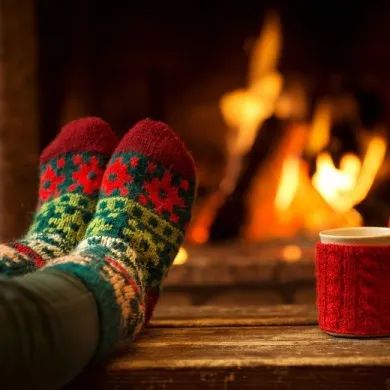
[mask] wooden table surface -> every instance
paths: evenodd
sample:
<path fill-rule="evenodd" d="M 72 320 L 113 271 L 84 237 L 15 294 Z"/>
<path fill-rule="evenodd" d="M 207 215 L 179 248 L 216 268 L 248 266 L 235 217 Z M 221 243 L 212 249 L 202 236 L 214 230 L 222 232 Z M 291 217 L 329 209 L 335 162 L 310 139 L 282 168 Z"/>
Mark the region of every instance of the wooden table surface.
<path fill-rule="evenodd" d="M 115 355 L 104 365 L 88 371 L 77 379 L 69 389 L 134 389 L 166 390 L 173 389 L 297 389 L 301 390 L 344 389 L 361 389 L 390 390 L 390 338 L 380 338 L 367 340 L 357 339 L 335 338 L 320 331 L 316 324 L 316 312 L 313 306 L 292 305 L 282 306 L 233 308 L 213 307 L 161 307 L 157 311 L 154 319 L 137 342 Z"/>

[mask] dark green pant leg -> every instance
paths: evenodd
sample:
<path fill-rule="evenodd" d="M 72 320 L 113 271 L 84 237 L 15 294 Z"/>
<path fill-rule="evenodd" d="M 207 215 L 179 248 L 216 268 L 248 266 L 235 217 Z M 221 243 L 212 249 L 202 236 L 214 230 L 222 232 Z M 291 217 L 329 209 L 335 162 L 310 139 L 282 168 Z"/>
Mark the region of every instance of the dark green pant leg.
<path fill-rule="evenodd" d="M 0 279 L 0 389 L 4 390 L 9 389 L 58 389 L 75 377 L 86 366 L 93 356 L 98 342 L 99 330 L 98 314 L 95 302 L 92 296 L 79 280 L 68 275 L 54 270 L 47 270 L 12 279 Z"/>

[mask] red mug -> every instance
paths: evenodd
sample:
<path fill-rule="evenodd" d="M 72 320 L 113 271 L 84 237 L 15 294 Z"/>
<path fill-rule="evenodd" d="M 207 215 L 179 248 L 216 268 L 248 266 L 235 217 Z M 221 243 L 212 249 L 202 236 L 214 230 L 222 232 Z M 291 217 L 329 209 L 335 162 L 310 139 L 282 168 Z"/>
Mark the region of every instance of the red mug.
<path fill-rule="evenodd" d="M 328 230 L 320 233 L 320 241 L 316 247 L 317 302 L 320 328 L 331 335 L 349 337 L 374 337 L 390 335 L 390 228 L 369 227 L 361 228 L 348 228 Z"/>

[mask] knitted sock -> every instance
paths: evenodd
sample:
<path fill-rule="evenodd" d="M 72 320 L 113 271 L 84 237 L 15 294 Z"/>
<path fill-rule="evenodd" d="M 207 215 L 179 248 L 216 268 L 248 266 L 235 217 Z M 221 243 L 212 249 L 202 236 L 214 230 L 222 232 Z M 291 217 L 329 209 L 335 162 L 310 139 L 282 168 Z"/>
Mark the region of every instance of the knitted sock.
<path fill-rule="evenodd" d="M 178 251 L 191 216 L 191 208 L 195 191 L 195 170 L 192 158 L 179 138 L 164 123 L 145 120 L 136 125 L 123 139 L 115 151 L 106 169 L 101 188 L 100 196 L 95 215 L 88 228 L 84 239 L 70 255 L 53 261 L 45 269 L 55 268 L 79 277 L 93 294 L 99 307 L 101 335 L 97 356 L 101 356 L 111 349 L 118 341 L 133 338 L 149 318 L 153 310 L 163 280 Z"/>
<path fill-rule="evenodd" d="M 0 245 L 0 273 L 7 276 L 22 275 L 43 266 L 49 260 L 65 254 L 72 250 L 82 238 L 95 210 L 99 189 L 106 164 L 118 141 L 108 124 L 98 118 L 86 118 L 71 122 L 64 127 L 56 138 L 43 152 L 40 158 L 40 182 L 38 206 L 32 224 L 24 238 L 15 241 Z"/>

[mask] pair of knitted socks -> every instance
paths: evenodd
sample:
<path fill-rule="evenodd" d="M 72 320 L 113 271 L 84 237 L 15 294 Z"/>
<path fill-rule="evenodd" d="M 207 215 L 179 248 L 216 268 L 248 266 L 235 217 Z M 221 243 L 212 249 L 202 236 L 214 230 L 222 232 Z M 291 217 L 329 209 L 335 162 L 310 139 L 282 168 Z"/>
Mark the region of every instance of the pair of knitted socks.
<path fill-rule="evenodd" d="M 65 126 L 57 137 L 42 153 L 40 161 L 40 183 L 38 208 L 29 231 L 24 238 L 0 246 L 0 274 L 7 276 L 23 275 L 38 270 L 56 269 L 79 278 L 93 295 L 98 307 L 101 333 L 97 356 L 105 354 L 120 340 L 133 338 L 150 318 L 159 295 L 160 288 L 170 266 L 175 258 L 191 216 L 191 208 L 195 193 L 195 169 L 193 159 L 177 135 L 165 124 L 148 120 L 141 121 L 119 142 L 108 124 L 97 118 L 87 118 L 72 122 Z"/>

